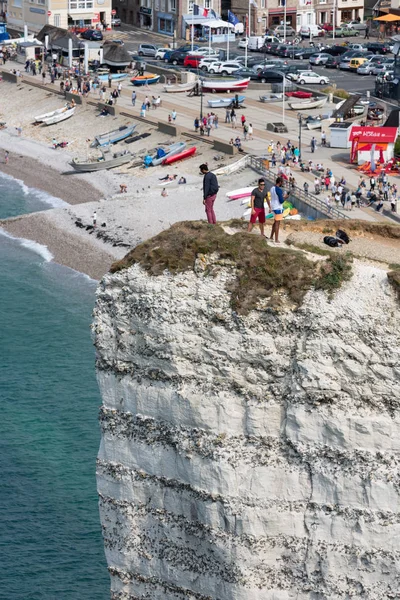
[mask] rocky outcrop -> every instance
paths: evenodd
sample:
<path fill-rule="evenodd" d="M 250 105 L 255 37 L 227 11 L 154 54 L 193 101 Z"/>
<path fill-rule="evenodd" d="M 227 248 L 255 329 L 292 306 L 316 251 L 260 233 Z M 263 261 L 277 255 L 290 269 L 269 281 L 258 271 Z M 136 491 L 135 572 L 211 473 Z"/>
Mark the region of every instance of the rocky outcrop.
<path fill-rule="evenodd" d="M 151 277 L 137 264 L 103 279 L 99 287 L 94 326 L 96 338 L 98 378 L 103 400 L 100 416 L 102 435 L 97 470 L 101 520 L 114 600 L 184 600 L 330 600 L 354 598 L 373 600 L 400 598 L 400 461 L 399 316 L 395 294 L 383 270 L 355 261 L 351 280 L 329 300 L 324 292 L 309 292 L 298 311 L 272 311 L 265 305 L 243 317 L 231 310 L 229 287 L 232 271 L 224 267 L 212 277 L 201 271 Z"/>

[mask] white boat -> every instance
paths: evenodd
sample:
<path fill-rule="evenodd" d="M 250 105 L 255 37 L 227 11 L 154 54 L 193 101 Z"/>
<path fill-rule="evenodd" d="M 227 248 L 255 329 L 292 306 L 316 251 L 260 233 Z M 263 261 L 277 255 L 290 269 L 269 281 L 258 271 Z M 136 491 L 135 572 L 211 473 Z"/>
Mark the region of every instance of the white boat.
<path fill-rule="evenodd" d="M 320 129 L 322 124 L 322 120 L 318 118 L 315 119 L 306 123 L 307 129 L 311 130 Z"/>
<path fill-rule="evenodd" d="M 220 98 L 216 99 L 208 100 L 208 106 L 212 108 L 229 107 L 236 99 L 236 97 L 231 97 L 229 98 Z M 245 101 L 245 96 L 240 95 L 239 97 L 238 95 L 238 103 L 240 104 Z"/>
<path fill-rule="evenodd" d="M 202 82 L 202 91 L 221 92 L 233 92 L 242 90 L 247 89 L 251 78 L 240 79 L 236 80 L 230 80 L 227 77 L 219 79 L 204 79 Z"/>
<path fill-rule="evenodd" d="M 127 163 L 132 160 L 133 156 L 129 151 L 123 151 L 116 153 L 104 151 L 103 150 L 101 156 L 85 162 L 74 159 L 69 164 L 78 172 L 89 172 L 110 169 Z"/>
<path fill-rule="evenodd" d="M 364 114 L 366 106 L 361 104 L 356 104 L 353 108 L 354 115 L 360 116 Z"/>
<path fill-rule="evenodd" d="M 69 109 L 68 105 L 67 105 L 63 107 L 55 110 L 35 117 L 35 121 L 36 123 L 43 122 L 47 119 L 65 112 Z"/>
<path fill-rule="evenodd" d="M 152 166 L 156 166 L 161 164 L 167 158 L 174 155 L 178 154 L 184 150 L 186 146 L 186 142 L 178 142 L 168 146 L 165 150 L 162 148 L 158 148 L 156 154 L 151 157 L 151 162 Z"/>
<path fill-rule="evenodd" d="M 67 106 L 66 108 L 61 111 L 63 112 L 59 112 L 43 119 L 42 120 L 43 124 L 48 125 L 58 123 L 67 119 L 73 116 L 75 111 L 76 107 L 68 108 Z"/>
<path fill-rule="evenodd" d="M 274 93 L 276 94 L 264 95 L 259 97 L 259 100 L 264 103 L 277 102 L 282 102 L 283 98 L 283 93 Z M 287 100 L 286 96 L 285 98 L 285 102 Z"/>
<path fill-rule="evenodd" d="M 163 88 L 165 92 L 170 93 L 174 93 L 191 91 L 195 86 L 198 81 L 199 80 L 197 80 L 187 83 L 177 84 L 173 84 L 165 85 L 164 88 Z"/>
<path fill-rule="evenodd" d="M 288 102 L 289 107 L 293 110 L 304 110 L 317 108 L 321 108 L 327 103 L 328 97 L 328 96 L 314 100 L 310 100 L 312 101 L 307 100 L 300 102 Z"/>

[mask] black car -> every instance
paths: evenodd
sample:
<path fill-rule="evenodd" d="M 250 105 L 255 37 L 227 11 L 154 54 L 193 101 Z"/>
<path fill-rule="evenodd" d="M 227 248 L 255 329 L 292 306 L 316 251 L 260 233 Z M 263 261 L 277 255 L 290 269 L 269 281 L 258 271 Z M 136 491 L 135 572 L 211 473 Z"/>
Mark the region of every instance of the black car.
<path fill-rule="evenodd" d="M 93 41 L 98 41 L 103 40 L 103 35 L 101 31 L 92 29 L 87 29 L 81 33 L 81 37 L 88 40 Z"/>
<path fill-rule="evenodd" d="M 300 71 L 309 71 L 311 68 L 309 64 L 310 63 L 297 63 L 299 64 L 289 65 L 282 65 L 282 67 L 279 67 L 279 71 L 282 71 L 282 73 L 297 73 Z"/>
<path fill-rule="evenodd" d="M 371 42 L 367 42 L 366 47 L 367 50 L 374 53 L 375 54 L 380 54 L 384 55 L 389 53 L 392 51 L 387 43 Z"/>
<path fill-rule="evenodd" d="M 289 58 L 293 58 L 296 52 L 300 51 L 302 47 L 290 45 L 282 45 L 281 47 L 277 49 L 277 55 L 282 57 Z"/>
<path fill-rule="evenodd" d="M 168 59 L 168 63 L 175 65 L 183 65 L 185 59 L 188 54 L 190 54 L 190 51 L 184 51 L 176 50 L 171 53 Z"/>
<path fill-rule="evenodd" d="M 340 56 L 348 51 L 348 49 L 344 46 L 338 45 L 334 45 L 330 47 L 325 47 L 323 51 L 325 53 L 330 54 L 333 56 Z"/>
<path fill-rule="evenodd" d="M 258 78 L 258 80 L 262 83 L 278 83 L 283 81 L 284 77 L 284 73 L 271 69 L 266 69 L 262 71 L 261 71 L 257 74 Z"/>
<path fill-rule="evenodd" d="M 273 55 L 277 55 L 277 50 L 280 45 L 279 43 L 275 43 L 270 45 L 269 44 L 269 48 L 268 53 Z"/>
<path fill-rule="evenodd" d="M 236 77 L 240 79 L 245 78 L 250 78 L 251 80 L 255 80 L 259 81 L 258 74 L 257 72 L 249 68 L 247 68 L 243 67 L 232 73 L 232 76 Z"/>
<path fill-rule="evenodd" d="M 317 48 L 311 47 L 310 48 L 306 47 L 307 48 L 302 48 L 298 50 L 294 53 L 294 59 L 301 59 L 299 60 L 305 59 L 309 59 L 313 54 L 317 54 L 321 52 Z"/>
<path fill-rule="evenodd" d="M 333 56 L 331 55 L 326 62 L 324 66 L 327 68 L 338 68 L 341 60 L 341 56 Z"/>

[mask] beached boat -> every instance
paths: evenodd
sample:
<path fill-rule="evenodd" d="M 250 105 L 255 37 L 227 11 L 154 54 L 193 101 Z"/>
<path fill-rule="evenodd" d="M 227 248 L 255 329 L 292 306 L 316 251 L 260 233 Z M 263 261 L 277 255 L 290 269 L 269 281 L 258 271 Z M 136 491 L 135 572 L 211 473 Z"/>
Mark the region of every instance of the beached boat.
<path fill-rule="evenodd" d="M 236 189 L 226 193 L 226 197 L 227 196 L 229 200 L 233 200 L 240 199 L 246 197 L 248 197 L 251 193 L 255 186 L 250 186 L 248 187 Z"/>
<path fill-rule="evenodd" d="M 196 152 L 197 148 L 196 147 L 192 147 L 184 150 L 183 151 L 173 155 L 170 155 L 162 161 L 163 166 L 164 165 L 169 165 L 173 163 L 184 159 L 194 155 Z"/>
<path fill-rule="evenodd" d="M 208 106 L 212 108 L 229 107 L 232 103 L 236 101 L 236 97 L 225 98 L 227 99 L 220 98 L 216 99 L 208 100 Z M 245 98 L 245 96 L 238 96 L 238 103 L 240 103 L 244 102 Z"/>
<path fill-rule="evenodd" d="M 321 118 L 317 117 L 315 119 L 309 120 L 306 123 L 307 129 L 311 130 L 320 129 L 322 124 L 322 122 Z"/>
<path fill-rule="evenodd" d="M 187 92 L 192 90 L 198 82 L 198 80 L 196 80 L 188 83 L 176 84 L 168 84 L 163 87 L 164 91 L 168 93 L 172 93 Z"/>
<path fill-rule="evenodd" d="M 72 107 L 68 105 L 50 112 L 35 117 L 35 121 L 36 123 L 45 122 L 49 120 L 59 116 L 60 115 L 64 115 L 70 110 L 74 109 L 76 107 Z M 68 118 L 73 115 L 73 112 L 67 116 L 62 116 L 64 117 L 59 120 L 65 120 L 63 119 Z M 57 121 L 52 121 L 55 122 L 59 122 Z M 46 123 L 49 124 L 51 123 Z"/>
<path fill-rule="evenodd" d="M 90 147 L 103 146 L 110 144 L 114 144 L 131 136 L 137 125 L 131 125 L 127 126 L 122 126 L 119 128 L 110 132 L 96 136 L 94 141 Z"/>
<path fill-rule="evenodd" d="M 156 166 L 161 164 L 169 157 L 173 156 L 182 152 L 186 147 L 186 142 L 177 142 L 165 148 L 165 149 L 161 147 L 157 148 L 156 154 L 150 157 L 152 159 L 148 162 L 153 166 Z"/>
<path fill-rule="evenodd" d="M 327 103 L 328 97 L 328 96 L 325 97 L 313 100 L 306 100 L 302 102 L 288 102 L 289 107 L 293 110 L 304 110 L 316 108 L 321 108 Z"/>
<path fill-rule="evenodd" d="M 137 76 L 130 79 L 131 83 L 135 86 L 141 86 L 149 84 L 154 84 L 159 82 L 160 76 L 158 75 L 149 73 L 149 74 Z"/>
<path fill-rule="evenodd" d="M 272 94 L 264 95 L 259 97 L 260 101 L 264 103 L 277 102 L 282 102 L 283 98 L 283 94 L 281 93 L 274 93 L 276 94 Z M 286 96 L 285 98 L 285 102 L 287 100 Z"/>
<path fill-rule="evenodd" d="M 359 104 L 355 104 L 357 105 L 353 106 L 352 110 L 354 114 L 354 115 L 359 116 L 363 115 L 365 111 L 365 105 Z"/>
<path fill-rule="evenodd" d="M 67 119 L 73 116 L 75 112 L 76 107 L 70 107 L 72 108 L 65 107 L 62 111 L 58 113 L 42 119 L 43 124 L 48 126 L 49 125 L 58 123 Z"/>
<path fill-rule="evenodd" d="M 307 92 L 300 90 L 296 91 L 291 91 L 285 92 L 285 95 L 288 97 L 292 97 L 300 99 L 307 99 L 312 97 L 312 92 Z"/>
<path fill-rule="evenodd" d="M 130 162 L 133 156 L 129 151 L 125 150 L 117 153 L 105 152 L 103 151 L 101 156 L 95 159 L 85 162 L 74 159 L 69 163 L 77 172 L 86 172 L 97 171 L 114 168 Z"/>
<path fill-rule="evenodd" d="M 221 92 L 234 92 L 242 90 L 247 89 L 250 81 L 250 78 L 234 80 L 230 80 L 227 78 L 222 79 L 204 79 L 202 82 L 202 91 Z"/>
<path fill-rule="evenodd" d="M 126 73 L 119 73 L 115 74 L 111 74 L 111 77 L 112 81 L 118 81 L 126 78 L 129 75 Z M 98 75 L 98 79 L 105 82 L 108 81 L 109 77 L 109 73 L 105 74 Z"/>

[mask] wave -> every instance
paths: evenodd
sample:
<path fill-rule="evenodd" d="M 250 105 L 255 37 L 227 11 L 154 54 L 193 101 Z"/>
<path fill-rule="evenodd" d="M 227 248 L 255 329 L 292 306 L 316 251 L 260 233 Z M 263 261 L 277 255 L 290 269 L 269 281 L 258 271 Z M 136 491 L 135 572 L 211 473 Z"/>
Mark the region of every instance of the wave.
<path fill-rule="evenodd" d="M 51 195 L 37 188 L 27 186 L 24 181 L 17 178 L 11 176 L 0 171 L 0 178 L 15 182 L 20 186 L 22 191 L 25 196 L 33 195 L 39 200 L 55 208 L 70 206 L 69 204 L 61 199 Z"/>
<path fill-rule="evenodd" d="M 28 239 L 16 237 L 10 234 L 6 231 L 0 227 L 0 235 L 6 237 L 15 241 L 24 247 L 34 252 L 39 255 L 43 258 L 45 262 L 51 262 L 54 257 L 48 248 L 44 245 L 34 241 Z"/>

